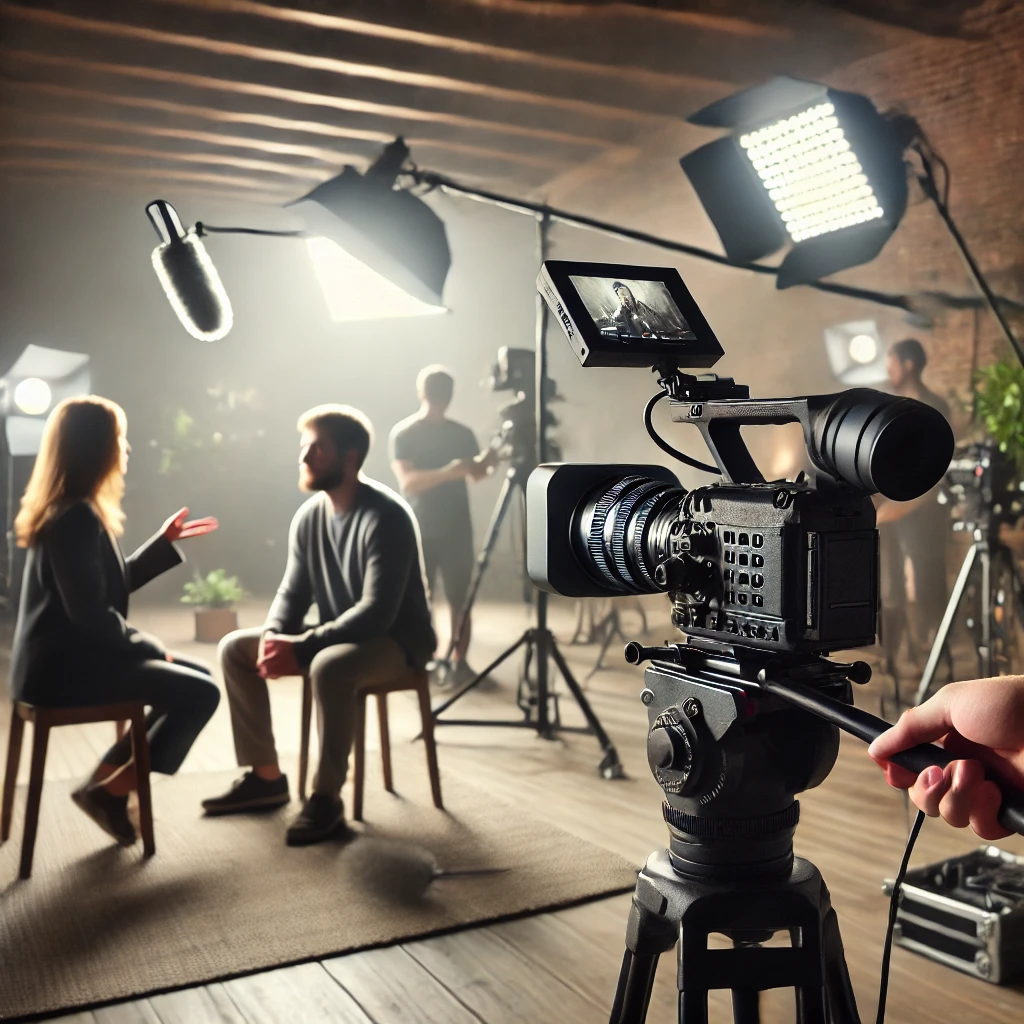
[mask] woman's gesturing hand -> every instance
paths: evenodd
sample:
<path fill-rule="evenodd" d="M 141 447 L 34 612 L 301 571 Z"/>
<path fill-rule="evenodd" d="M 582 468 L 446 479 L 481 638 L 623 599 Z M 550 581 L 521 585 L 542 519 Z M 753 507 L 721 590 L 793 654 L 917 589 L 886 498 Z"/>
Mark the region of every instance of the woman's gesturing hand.
<path fill-rule="evenodd" d="M 162 529 L 163 536 L 171 542 L 207 534 L 217 529 L 219 524 L 215 517 L 205 517 L 186 522 L 186 518 L 189 512 L 188 507 L 183 507 L 165 522 Z"/>

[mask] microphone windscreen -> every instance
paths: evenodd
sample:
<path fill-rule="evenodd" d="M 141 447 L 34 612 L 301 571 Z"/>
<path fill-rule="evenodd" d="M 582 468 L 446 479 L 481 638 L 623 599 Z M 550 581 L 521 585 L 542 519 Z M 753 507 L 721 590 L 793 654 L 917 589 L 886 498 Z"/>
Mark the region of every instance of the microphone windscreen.
<path fill-rule="evenodd" d="M 219 340 L 226 336 L 233 324 L 233 313 L 230 301 L 219 276 L 201 240 L 190 232 L 179 238 L 174 238 L 153 250 L 152 262 L 164 291 L 183 326 L 196 339 L 210 342 Z"/>

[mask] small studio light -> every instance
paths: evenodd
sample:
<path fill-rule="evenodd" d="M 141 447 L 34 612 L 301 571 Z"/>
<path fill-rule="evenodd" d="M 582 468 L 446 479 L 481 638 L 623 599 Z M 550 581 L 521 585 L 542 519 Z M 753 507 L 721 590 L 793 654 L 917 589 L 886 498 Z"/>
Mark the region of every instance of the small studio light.
<path fill-rule="evenodd" d="M 854 362 L 863 365 L 871 363 L 877 358 L 879 349 L 875 338 L 867 334 L 857 334 L 849 341 L 849 355 Z"/>
<path fill-rule="evenodd" d="M 48 382 L 36 377 L 29 377 L 18 382 L 14 389 L 14 403 L 18 411 L 27 416 L 39 416 L 47 412 L 50 407 L 52 399 L 52 392 Z"/>
<path fill-rule="evenodd" d="M 875 321 L 856 321 L 832 325 L 824 330 L 825 347 L 833 374 L 843 383 L 853 386 L 862 386 L 881 382 L 887 378 L 886 360 L 887 354 Z"/>
<path fill-rule="evenodd" d="M 874 258 L 897 227 L 907 205 L 907 176 L 902 153 L 909 143 L 907 119 L 883 117 L 866 97 L 786 77 L 781 77 L 716 102 L 688 118 L 693 124 L 729 129 L 731 134 L 701 147 L 680 161 L 716 229 L 729 258 L 738 262 L 754 261 L 789 246 L 778 273 L 778 288 L 809 282 Z"/>

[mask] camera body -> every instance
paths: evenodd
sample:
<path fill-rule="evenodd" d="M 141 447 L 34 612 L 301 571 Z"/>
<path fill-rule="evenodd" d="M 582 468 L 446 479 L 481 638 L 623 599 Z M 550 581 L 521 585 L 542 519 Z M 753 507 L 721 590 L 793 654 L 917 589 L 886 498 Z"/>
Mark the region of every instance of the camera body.
<path fill-rule="evenodd" d="M 838 491 L 821 491 L 805 483 L 717 484 L 686 492 L 662 466 L 542 465 L 532 474 L 527 487 L 528 571 L 536 586 L 568 597 L 593 597 L 665 592 L 671 601 L 673 624 L 687 634 L 778 653 L 806 654 L 873 644 L 878 602 L 878 545 L 873 506 L 868 496 Z"/>

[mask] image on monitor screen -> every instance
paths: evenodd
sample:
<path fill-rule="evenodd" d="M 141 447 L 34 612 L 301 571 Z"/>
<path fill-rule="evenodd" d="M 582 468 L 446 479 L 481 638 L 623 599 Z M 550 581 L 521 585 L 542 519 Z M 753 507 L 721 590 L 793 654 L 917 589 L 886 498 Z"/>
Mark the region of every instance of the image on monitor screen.
<path fill-rule="evenodd" d="M 596 326 L 602 334 L 615 337 L 680 341 L 691 341 L 697 338 L 663 281 L 607 278 L 573 275 L 570 279 Z"/>

